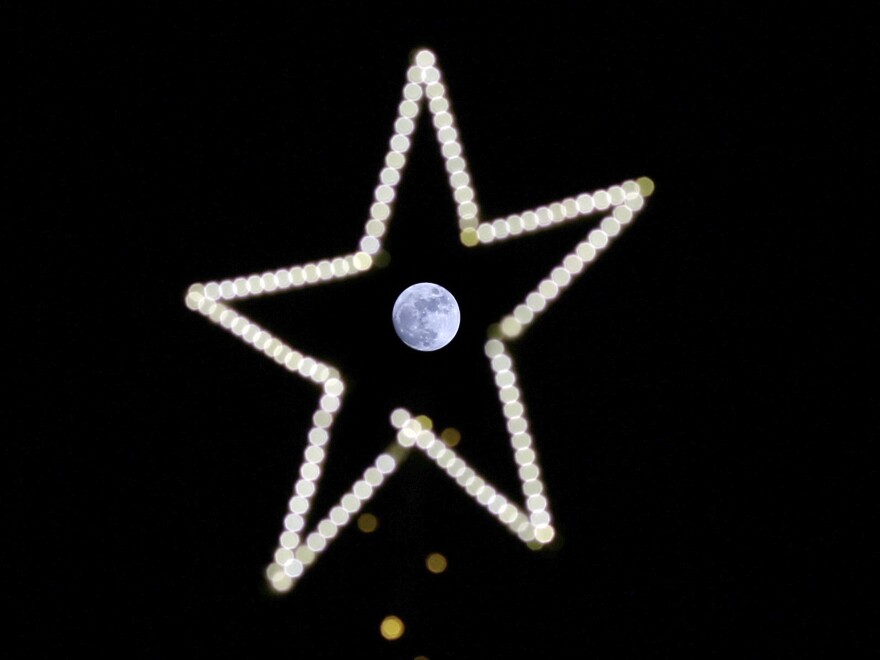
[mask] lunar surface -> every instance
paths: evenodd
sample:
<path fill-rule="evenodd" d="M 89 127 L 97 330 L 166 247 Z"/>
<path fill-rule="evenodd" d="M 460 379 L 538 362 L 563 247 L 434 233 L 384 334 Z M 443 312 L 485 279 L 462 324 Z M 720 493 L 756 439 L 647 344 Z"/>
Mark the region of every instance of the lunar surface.
<path fill-rule="evenodd" d="M 436 284 L 424 282 L 410 286 L 401 293 L 393 306 L 392 319 L 395 330 L 400 339 L 411 348 L 421 351 L 435 351 L 447 345 L 457 333 L 460 322 L 460 311 L 457 302 L 448 290 Z"/>

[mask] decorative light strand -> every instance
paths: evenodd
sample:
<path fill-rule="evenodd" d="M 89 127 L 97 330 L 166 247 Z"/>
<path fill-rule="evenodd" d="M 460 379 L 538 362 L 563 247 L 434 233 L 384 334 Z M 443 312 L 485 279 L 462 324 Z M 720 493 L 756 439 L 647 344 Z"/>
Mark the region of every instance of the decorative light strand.
<path fill-rule="evenodd" d="M 645 177 L 485 222 L 481 221 L 472 180 L 442 76 L 431 50 L 417 50 L 408 69 L 393 131 L 361 239 L 356 252 L 270 271 L 192 285 L 185 296 L 185 304 L 295 374 L 320 386 L 321 392 L 277 548 L 265 574 L 269 583 L 278 592 L 288 591 L 374 495 L 414 447 L 429 458 L 482 507 L 530 547 L 537 549 L 550 542 L 555 535 L 548 499 L 514 367 L 506 342 L 517 339 L 634 219 L 653 190 L 653 182 Z M 377 267 L 417 120 L 425 103 L 430 112 L 456 206 L 461 243 L 469 248 L 517 237 L 610 210 L 595 228 L 507 315 L 490 327 L 485 352 L 492 368 L 525 502 L 521 507 L 481 476 L 421 421 L 400 407 L 391 413 L 391 426 L 397 430 L 396 438 L 318 523 L 307 529 L 314 495 L 317 491 L 336 414 L 341 409 L 345 386 L 340 371 L 326 362 L 295 349 L 225 303 L 361 275 Z"/>

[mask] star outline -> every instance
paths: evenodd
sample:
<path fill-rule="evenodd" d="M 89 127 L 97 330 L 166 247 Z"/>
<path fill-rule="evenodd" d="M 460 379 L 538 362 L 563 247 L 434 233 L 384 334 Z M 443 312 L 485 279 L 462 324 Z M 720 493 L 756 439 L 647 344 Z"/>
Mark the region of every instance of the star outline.
<path fill-rule="evenodd" d="M 645 199 L 653 190 L 653 182 L 644 178 L 569 198 L 501 218 L 482 222 L 470 174 L 443 79 L 434 54 L 425 48 L 412 53 L 393 132 L 363 234 L 355 252 L 260 273 L 189 286 L 184 303 L 292 372 L 320 386 L 321 392 L 307 436 L 308 441 L 275 553 L 265 573 L 271 587 L 277 592 L 288 592 L 399 466 L 412 449 L 419 449 L 466 492 L 529 547 L 537 549 L 551 542 L 555 534 L 547 496 L 508 342 L 515 341 L 615 240 L 643 208 Z M 361 275 L 377 267 L 383 254 L 382 247 L 417 122 L 425 106 L 430 112 L 456 206 L 460 241 L 468 249 L 518 237 L 610 210 L 609 214 L 507 315 L 489 327 L 484 351 L 492 368 L 515 459 L 525 505 L 518 505 L 499 491 L 432 432 L 428 418 L 397 407 L 389 418 L 397 436 L 320 520 L 307 531 L 306 524 L 322 472 L 335 415 L 341 410 L 345 387 L 341 372 L 333 365 L 295 349 L 224 302 L 272 294 Z"/>

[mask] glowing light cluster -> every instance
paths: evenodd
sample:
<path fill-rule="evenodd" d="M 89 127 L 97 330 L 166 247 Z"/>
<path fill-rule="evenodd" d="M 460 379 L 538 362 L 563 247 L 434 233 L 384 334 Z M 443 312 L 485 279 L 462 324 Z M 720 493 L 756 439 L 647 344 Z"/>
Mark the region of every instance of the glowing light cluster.
<path fill-rule="evenodd" d="M 481 221 L 475 192 L 442 75 L 430 50 L 415 52 L 405 82 L 388 149 L 357 250 L 347 254 L 283 268 L 190 286 L 185 304 L 293 373 L 318 385 L 320 394 L 274 556 L 265 573 L 270 585 L 278 592 L 289 591 L 353 518 L 366 533 L 376 528 L 376 518 L 361 511 L 413 448 L 424 453 L 479 505 L 530 547 L 539 549 L 555 537 L 549 502 L 513 360 L 506 343 L 519 337 L 634 219 L 653 190 L 653 183 L 646 177 L 486 222 Z M 229 306 L 227 302 L 321 284 L 366 273 L 384 262 L 383 245 L 417 120 L 425 104 L 430 112 L 456 206 L 461 243 L 470 248 L 521 236 L 592 215 L 607 213 L 598 224 L 510 313 L 491 326 L 484 351 L 491 364 L 521 486 L 523 505 L 519 505 L 479 474 L 453 450 L 461 438 L 457 429 L 449 428 L 436 437 L 430 417 L 415 417 L 400 407 L 390 414 L 396 438 L 319 522 L 309 527 L 313 499 L 318 487 L 335 418 L 341 408 L 346 385 L 338 368 L 296 349 Z M 446 566 L 442 555 L 433 555 L 428 569 L 440 573 Z M 388 633 L 403 632 L 402 621 L 388 616 Z"/>

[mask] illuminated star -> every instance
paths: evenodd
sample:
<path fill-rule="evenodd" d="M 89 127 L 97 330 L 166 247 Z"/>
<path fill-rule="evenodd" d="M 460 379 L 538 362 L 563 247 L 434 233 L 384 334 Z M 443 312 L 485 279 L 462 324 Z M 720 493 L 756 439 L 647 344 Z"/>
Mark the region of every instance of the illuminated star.
<path fill-rule="evenodd" d="M 420 49 L 412 58 L 385 160 L 358 248 L 352 252 L 311 262 L 215 282 L 193 284 L 186 294 L 186 304 L 291 372 L 315 383 L 321 392 L 276 552 L 265 573 L 272 588 L 287 592 L 387 480 L 410 450 L 419 449 L 491 515 L 532 548 L 541 548 L 554 538 L 551 510 L 514 365 L 508 344 L 522 335 L 550 305 L 631 223 L 654 188 L 651 180 L 644 178 L 569 198 L 490 221 L 482 221 L 444 82 L 432 51 Z M 416 123 L 425 106 L 430 113 L 457 208 L 460 241 L 465 247 L 472 248 L 522 236 L 593 215 L 603 215 L 600 222 L 512 311 L 490 327 L 484 350 L 493 371 L 521 486 L 521 498 L 505 496 L 432 432 L 429 420 L 401 408 L 391 411 L 390 421 L 397 435 L 321 521 L 312 522 L 309 515 L 322 471 L 333 424 L 342 404 L 346 384 L 340 370 L 319 358 L 302 353 L 231 307 L 231 301 L 278 293 L 362 275 L 375 267 L 391 219 L 396 190 L 401 180 Z"/>

